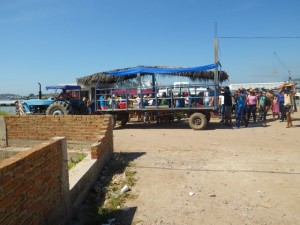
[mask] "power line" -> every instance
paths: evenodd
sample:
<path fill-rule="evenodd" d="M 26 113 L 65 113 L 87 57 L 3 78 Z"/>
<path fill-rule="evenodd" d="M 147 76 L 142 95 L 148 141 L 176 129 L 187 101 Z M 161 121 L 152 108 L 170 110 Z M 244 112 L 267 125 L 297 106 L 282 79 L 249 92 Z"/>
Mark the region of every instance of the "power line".
<path fill-rule="evenodd" d="M 217 38 L 222 39 L 300 39 L 300 36 L 220 36 Z"/>

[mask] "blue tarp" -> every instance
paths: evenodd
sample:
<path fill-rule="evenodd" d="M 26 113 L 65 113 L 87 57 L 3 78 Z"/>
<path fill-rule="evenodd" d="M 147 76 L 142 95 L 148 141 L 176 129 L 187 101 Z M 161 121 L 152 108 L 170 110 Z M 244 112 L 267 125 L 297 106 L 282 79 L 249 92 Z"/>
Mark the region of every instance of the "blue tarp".
<path fill-rule="evenodd" d="M 81 86 L 75 85 L 58 85 L 54 86 L 46 86 L 46 90 L 52 89 L 56 89 L 54 90 L 58 89 L 73 90 L 80 90 L 81 88 Z"/>
<path fill-rule="evenodd" d="M 176 68 L 163 68 L 143 67 L 139 67 L 128 69 L 118 71 L 114 71 L 106 72 L 108 74 L 116 76 L 124 76 L 128 75 L 141 74 L 141 75 L 146 74 L 173 74 L 189 72 L 197 72 L 209 70 L 217 68 L 217 64 L 211 64 L 209 65 L 198 67 Z"/>

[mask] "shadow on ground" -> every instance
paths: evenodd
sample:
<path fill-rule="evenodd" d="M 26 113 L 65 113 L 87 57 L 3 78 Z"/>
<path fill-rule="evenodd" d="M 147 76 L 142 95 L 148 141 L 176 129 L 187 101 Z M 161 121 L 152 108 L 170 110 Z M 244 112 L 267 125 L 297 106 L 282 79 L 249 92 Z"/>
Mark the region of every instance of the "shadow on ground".
<path fill-rule="evenodd" d="M 128 129 L 192 129 L 189 125 L 188 121 L 187 120 L 183 120 L 178 122 L 176 121 L 172 123 L 160 123 L 158 124 L 154 123 L 150 123 L 150 124 L 139 122 L 130 122 L 123 126 L 118 126 L 114 128 L 115 130 Z M 204 130 L 194 130 L 196 131 L 205 132 L 205 131 L 221 129 L 232 129 L 235 124 L 233 119 L 233 126 L 227 126 L 217 121 L 210 121 L 207 126 Z M 255 123 L 251 121 L 250 120 L 249 127 L 267 127 L 271 125 L 269 123 L 273 121 L 272 119 L 268 119 L 264 122 L 260 121 Z M 241 128 L 244 128 L 244 125 L 241 125 Z"/>
<path fill-rule="evenodd" d="M 95 184 L 91 189 L 86 198 L 77 211 L 70 224 L 75 225 L 109 224 L 120 225 L 129 225 L 133 223 L 133 220 L 137 207 L 124 207 L 126 201 L 135 197 L 130 190 L 120 195 L 120 190 L 126 183 L 129 187 L 134 186 L 135 182 L 134 176 L 135 172 L 130 172 L 130 167 L 133 163 L 134 160 L 146 154 L 145 152 L 138 152 L 124 153 L 120 153 L 114 153 L 112 157 L 104 167 Z"/>
<path fill-rule="evenodd" d="M 117 126 L 113 129 L 191 129 L 187 121 L 181 120 L 183 121 L 177 121 L 170 123 L 152 123 L 134 122 L 130 122 L 123 126 Z"/>

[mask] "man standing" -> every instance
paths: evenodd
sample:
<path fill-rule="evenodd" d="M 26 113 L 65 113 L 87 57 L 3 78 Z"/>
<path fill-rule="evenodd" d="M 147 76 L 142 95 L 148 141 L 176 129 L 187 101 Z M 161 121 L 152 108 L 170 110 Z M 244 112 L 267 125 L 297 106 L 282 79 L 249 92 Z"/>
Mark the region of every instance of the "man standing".
<path fill-rule="evenodd" d="M 279 93 L 283 93 L 284 99 L 284 109 L 286 117 L 287 124 L 286 128 L 288 128 L 292 127 L 292 121 L 291 114 L 294 110 L 294 96 L 296 92 L 296 90 L 292 90 L 292 87 L 296 84 L 294 83 L 289 83 L 291 84 L 286 84 L 280 87 L 279 89 Z"/>
<path fill-rule="evenodd" d="M 236 112 L 235 117 L 236 115 L 236 121 L 234 129 L 235 128 L 240 128 L 241 122 L 243 122 L 245 127 L 248 127 L 249 122 L 248 121 L 246 118 L 246 97 L 245 90 L 242 88 L 237 90 L 236 105 Z"/>
<path fill-rule="evenodd" d="M 260 95 L 258 101 L 259 118 L 259 121 L 266 121 L 267 110 L 266 101 L 267 101 L 266 92 L 264 92 L 260 91 Z"/>
<path fill-rule="evenodd" d="M 282 93 L 278 93 L 277 96 L 278 101 L 279 105 L 280 117 L 281 122 L 283 122 L 285 118 L 284 105 L 284 97 Z"/>
<path fill-rule="evenodd" d="M 231 117 L 232 111 L 232 96 L 230 90 L 228 86 L 227 86 L 223 89 L 222 87 L 221 90 L 222 91 L 224 92 L 220 94 L 223 96 L 224 96 L 224 117 L 225 117 L 224 121 L 224 125 L 227 125 L 232 126 L 232 115 Z"/>
<path fill-rule="evenodd" d="M 218 104 L 220 108 L 219 111 L 221 119 L 220 123 L 224 123 L 225 119 L 225 108 L 224 101 L 224 97 L 223 93 L 220 93 L 219 98 L 219 104 Z"/>

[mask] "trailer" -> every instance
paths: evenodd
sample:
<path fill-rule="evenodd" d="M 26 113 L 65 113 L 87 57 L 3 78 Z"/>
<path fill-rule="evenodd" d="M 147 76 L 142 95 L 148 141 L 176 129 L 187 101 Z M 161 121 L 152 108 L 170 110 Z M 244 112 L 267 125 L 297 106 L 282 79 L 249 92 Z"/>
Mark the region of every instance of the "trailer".
<path fill-rule="evenodd" d="M 210 120 L 211 112 L 218 111 L 218 107 L 214 104 L 216 96 L 215 94 L 216 90 L 214 84 L 191 84 L 187 86 L 184 86 L 182 91 L 177 89 L 181 89 L 180 87 L 172 85 L 167 86 L 155 86 L 155 89 L 149 93 L 148 88 L 137 90 L 135 92 L 131 89 L 126 88 L 122 89 L 109 88 L 107 89 L 97 89 L 97 94 L 96 95 L 98 98 L 95 105 L 95 110 L 93 110 L 93 114 L 101 114 L 99 115 L 110 114 L 113 116 L 114 125 L 117 123 L 123 126 L 130 121 L 131 115 L 134 115 L 138 117 L 154 117 L 157 121 L 170 121 L 179 120 L 183 117 L 188 117 L 190 128 L 197 130 L 205 129 Z M 160 90 L 167 90 L 167 92 L 163 92 L 162 95 L 158 94 Z M 205 103 L 206 98 L 209 98 L 209 103 L 207 106 Z M 138 90 L 141 93 L 137 93 Z M 147 119 L 144 120 L 146 123 Z"/>
<path fill-rule="evenodd" d="M 220 81 L 228 80 L 228 76 L 226 72 L 218 70 L 219 64 L 213 64 L 205 66 L 184 68 L 182 67 L 156 67 L 142 66 L 116 70 L 94 74 L 89 76 L 77 79 L 78 84 L 86 86 L 94 83 L 92 99 L 93 104 L 90 106 L 92 114 L 96 114 L 100 115 L 109 114 L 113 116 L 114 124 L 126 125 L 130 120 L 131 115 L 144 116 L 152 115 L 159 120 L 170 118 L 180 119 L 183 115 L 188 118 L 189 124 L 192 129 L 199 130 L 205 129 L 210 120 L 211 113 L 218 110 L 218 93 Z M 158 85 L 156 81 L 156 76 L 180 76 L 189 78 L 194 82 L 180 82 L 170 85 Z M 135 79 L 137 84 L 135 88 L 122 87 L 118 84 L 130 79 Z M 151 77 L 151 85 L 146 87 L 142 86 L 141 77 L 146 75 Z M 106 83 L 109 88 L 104 88 Z"/>

